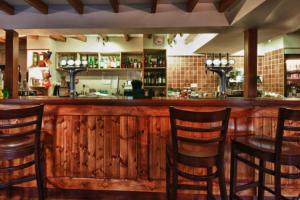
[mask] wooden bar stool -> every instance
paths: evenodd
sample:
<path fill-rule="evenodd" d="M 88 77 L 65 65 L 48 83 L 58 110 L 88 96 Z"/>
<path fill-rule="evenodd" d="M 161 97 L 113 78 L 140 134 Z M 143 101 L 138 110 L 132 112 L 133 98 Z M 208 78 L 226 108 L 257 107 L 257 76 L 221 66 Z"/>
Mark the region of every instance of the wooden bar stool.
<path fill-rule="evenodd" d="M 166 182 L 167 198 L 170 200 L 175 200 L 177 197 L 177 189 L 200 190 L 207 190 L 207 199 L 214 199 L 212 192 L 212 180 L 218 177 L 221 196 L 222 200 L 228 199 L 227 198 L 226 186 L 224 172 L 224 150 L 229 118 L 231 110 L 230 108 L 209 112 L 197 112 L 177 109 L 173 107 L 170 107 L 171 132 L 171 139 L 167 145 L 166 152 L 167 159 L 166 164 Z M 207 170 L 206 175 L 200 175 L 186 171 L 183 167 L 190 167 L 196 170 L 201 168 Z M 203 181 L 207 183 L 207 185 L 203 186 L 191 183 L 182 183 L 178 180 L 178 176 L 191 181 Z M 213 167 L 217 167 L 215 171 L 213 171 Z"/>
<path fill-rule="evenodd" d="M 43 111 L 43 104 L 38 106 L 18 109 L 0 109 L 0 162 L 9 161 L 9 166 L 1 166 L 0 171 L 1 176 L 6 173 L 6 174 L 10 174 L 15 171 L 24 169 L 34 165 L 35 167 L 35 175 L 27 175 L 9 178 L 9 180 L 5 180 L 5 182 L 0 182 L 0 189 L 6 188 L 16 184 L 34 180 L 36 179 L 38 191 L 39 199 L 42 200 L 44 199 L 43 170 L 42 167 L 42 149 L 40 143 L 41 131 L 41 127 Z M 33 156 L 33 159 L 29 161 L 26 161 L 22 164 L 10 164 L 16 159 L 24 158 L 29 156 Z"/>
<path fill-rule="evenodd" d="M 258 193 L 257 195 L 259 200 L 264 199 L 264 192 L 265 190 L 275 195 L 275 200 L 284 199 L 289 199 L 281 195 L 281 178 L 294 179 L 300 178 L 300 173 L 283 173 L 281 170 L 281 166 L 292 166 L 300 170 L 300 144 L 299 146 L 300 138 L 300 128 L 299 124 L 300 120 L 300 110 L 295 110 L 283 108 L 279 108 L 277 125 L 276 138 L 273 138 L 265 136 L 248 136 L 242 137 L 232 140 L 231 151 L 231 170 L 230 193 L 230 199 L 242 199 L 235 193 L 246 189 L 258 187 Z M 259 176 L 258 181 L 242 185 L 237 186 L 237 161 L 241 161 L 249 166 L 259 170 Z M 265 185 L 265 173 L 275 176 L 275 191 Z M 244 158 L 241 154 L 246 154 L 259 159 L 259 164 Z M 274 169 L 266 168 L 266 162 L 274 163 Z M 289 136 L 285 136 L 285 132 L 290 132 Z M 298 126 L 295 125 L 298 121 Z"/>

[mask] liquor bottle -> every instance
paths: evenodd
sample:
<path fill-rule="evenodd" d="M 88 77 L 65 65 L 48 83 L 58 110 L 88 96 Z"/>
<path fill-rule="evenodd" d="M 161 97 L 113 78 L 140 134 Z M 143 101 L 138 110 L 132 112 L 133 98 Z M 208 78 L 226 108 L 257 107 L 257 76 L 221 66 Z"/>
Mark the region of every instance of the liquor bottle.
<path fill-rule="evenodd" d="M 120 68 L 121 62 L 120 63 L 120 58 L 118 57 L 115 58 L 116 62 L 116 67 L 119 68 Z"/>
<path fill-rule="evenodd" d="M 162 74 L 162 86 L 165 86 L 166 84 L 166 78 L 164 74 Z"/>
<path fill-rule="evenodd" d="M 88 68 L 92 68 L 93 67 L 93 63 L 92 58 L 91 56 L 88 56 Z"/>
<path fill-rule="evenodd" d="M 161 67 L 161 59 L 160 55 L 158 55 L 157 60 L 157 67 Z"/>
<path fill-rule="evenodd" d="M 147 86 L 148 84 L 148 73 L 146 73 L 144 77 L 144 85 Z"/>
<path fill-rule="evenodd" d="M 100 68 L 104 68 L 104 64 L 105 65 L 103 57 L 101 57 L 100 62 Z"/>
<path fill-rule="evenodd" d="M 157 85 L 160 86 L 162 85 L 162 73 L 159 73 L 158 76 L 158 80 Z"/>
<path fill-rule="evenodd" d="M 33 67 L 34 65 L 34 67 L 38 65 L 38 61 L 39 55 L 37 52 L 33 52 L 32 65 Z"/>

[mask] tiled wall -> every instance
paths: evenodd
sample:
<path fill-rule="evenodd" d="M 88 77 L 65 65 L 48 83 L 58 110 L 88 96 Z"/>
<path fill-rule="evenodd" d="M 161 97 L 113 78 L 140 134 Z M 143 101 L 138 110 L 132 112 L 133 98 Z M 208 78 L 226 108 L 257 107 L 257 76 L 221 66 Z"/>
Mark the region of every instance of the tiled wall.
<path fill-rule="evenodd" d="M 200 90 L 202 92 L 208 93 L 210 95 L 217 90 L 218 82 L 218 75 L 209 71 L 206 72 L 205 67 L 205 56 L 168 56 L 168 70 L 167 72 L 168 88 L 180 88 L 189 87 L 191 83 L 197 83 Z M 258 75 L 262 76 L 263 80 L 263 84 L 258 84 L 258 89 L 271 92 L 275 92 L 283 95 L 283 89 L 284 81 L 283 72 L 284 68 L 283 49 L 279 49 L 265 54 L 265 56 L 259 56 L 257 60 L 258 66 L 257 71 Z M 233 67 L 243 68 L 244 64 L 244 57 L 240 56 L 230 57 L 236 61 Z"/>
<path fill-rule="evenodd" d="M 281 49 L 266 53 L 264 57 L 264 62 L 262 70 L 263 78 L 263 89 L 266 91 L 278 93 L 282 95 L 284 94 L 284 49 Z"/>
<path fill-rule="evenodd" d="M 205 67 L 205 57 L 197 56 L 169 56 L 167 61 L 168 63 L 167 78 L 168 88 L 179 88 L 181 89 L 185 87 L 189 87 L 191 83 L 197 83 L 199 88 L 201 92 L 211 93 L 217 90 L 218 83 L 218 79 L 217 74 L 213 74 L 212 72 L 206 72 Z"/>

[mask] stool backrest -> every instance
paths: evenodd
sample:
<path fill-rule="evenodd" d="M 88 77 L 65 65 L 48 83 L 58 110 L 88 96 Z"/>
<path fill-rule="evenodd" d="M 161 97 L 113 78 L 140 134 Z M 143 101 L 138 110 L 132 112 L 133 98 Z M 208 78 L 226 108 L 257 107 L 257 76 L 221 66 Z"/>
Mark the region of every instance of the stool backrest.
<path fill-rule="evenodd" d="M 191 111 L 178 109 L 174 107 L 169 108 L 170 113 L 171 131 L 172 149 L 174 157 L 181 153 L 179 147 L 183 144 L 190 144 L 196 148 L 199 146 L 206 148 L 211 144 L 216 144 L 217 150 L 219 155 L 222 156 L 224 151 L 228 125 L 231 109 L 229 108 L 213 111 L 206 112 L 202 111 Z M 191 166 L 194 166 L 191 162 Z M 188 164 L 186 163 L 181 163 L 182 164 Z M 175 159 L 174 162 L 177 162 Z"/>
<path fill-rule="evenodd" d="M 291 109 L 282 107 L 280 107 L 278 113 L 277 129 L 276 134 L 275 152 L 276 152 L 277 161 L 279 161 L 281 156 L 282 148 L 282 142 L 300 143 L 300 110 Z M 286 132 L 290 132 L 289 134 Z"/>
<path fill-rule="evenodd" d="M 36 136 L 36 137 L 35 141 L 39 143 L 40 139 L 41 126 L 42 122 L 43 109 L 44 105 L 40 105 L 36 106 L 17 109 L 13 108 L 14 109 L 0 109 L 0 138 L 1 140 L 8 139 L 25 138 L 29 136 Z"/>

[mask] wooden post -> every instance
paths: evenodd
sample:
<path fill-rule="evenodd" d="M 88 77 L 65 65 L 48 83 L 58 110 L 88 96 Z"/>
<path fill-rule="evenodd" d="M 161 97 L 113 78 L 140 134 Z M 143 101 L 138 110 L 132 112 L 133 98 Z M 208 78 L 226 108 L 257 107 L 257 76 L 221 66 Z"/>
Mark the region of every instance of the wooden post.
<path fill-rule="evenodd" d="M 249 29 L 244 32 L 244 82 L 244 97 L 251 98 L 257 97 L 257 30 L 258 29 L 254 28 L 253 29 Z"/>
<path fill-rule="evenodd" d="M 8 89 L 10 96 L 10 98 L 17 98 L 18 96 L 18 67 L 19 47 L 19 37 L 18 33 L 13 30 L 5 30 L 6 32 L 6 37 L 5 50 L 6 54 L 5 75 L 5 80 L 4 86 Z"/>

